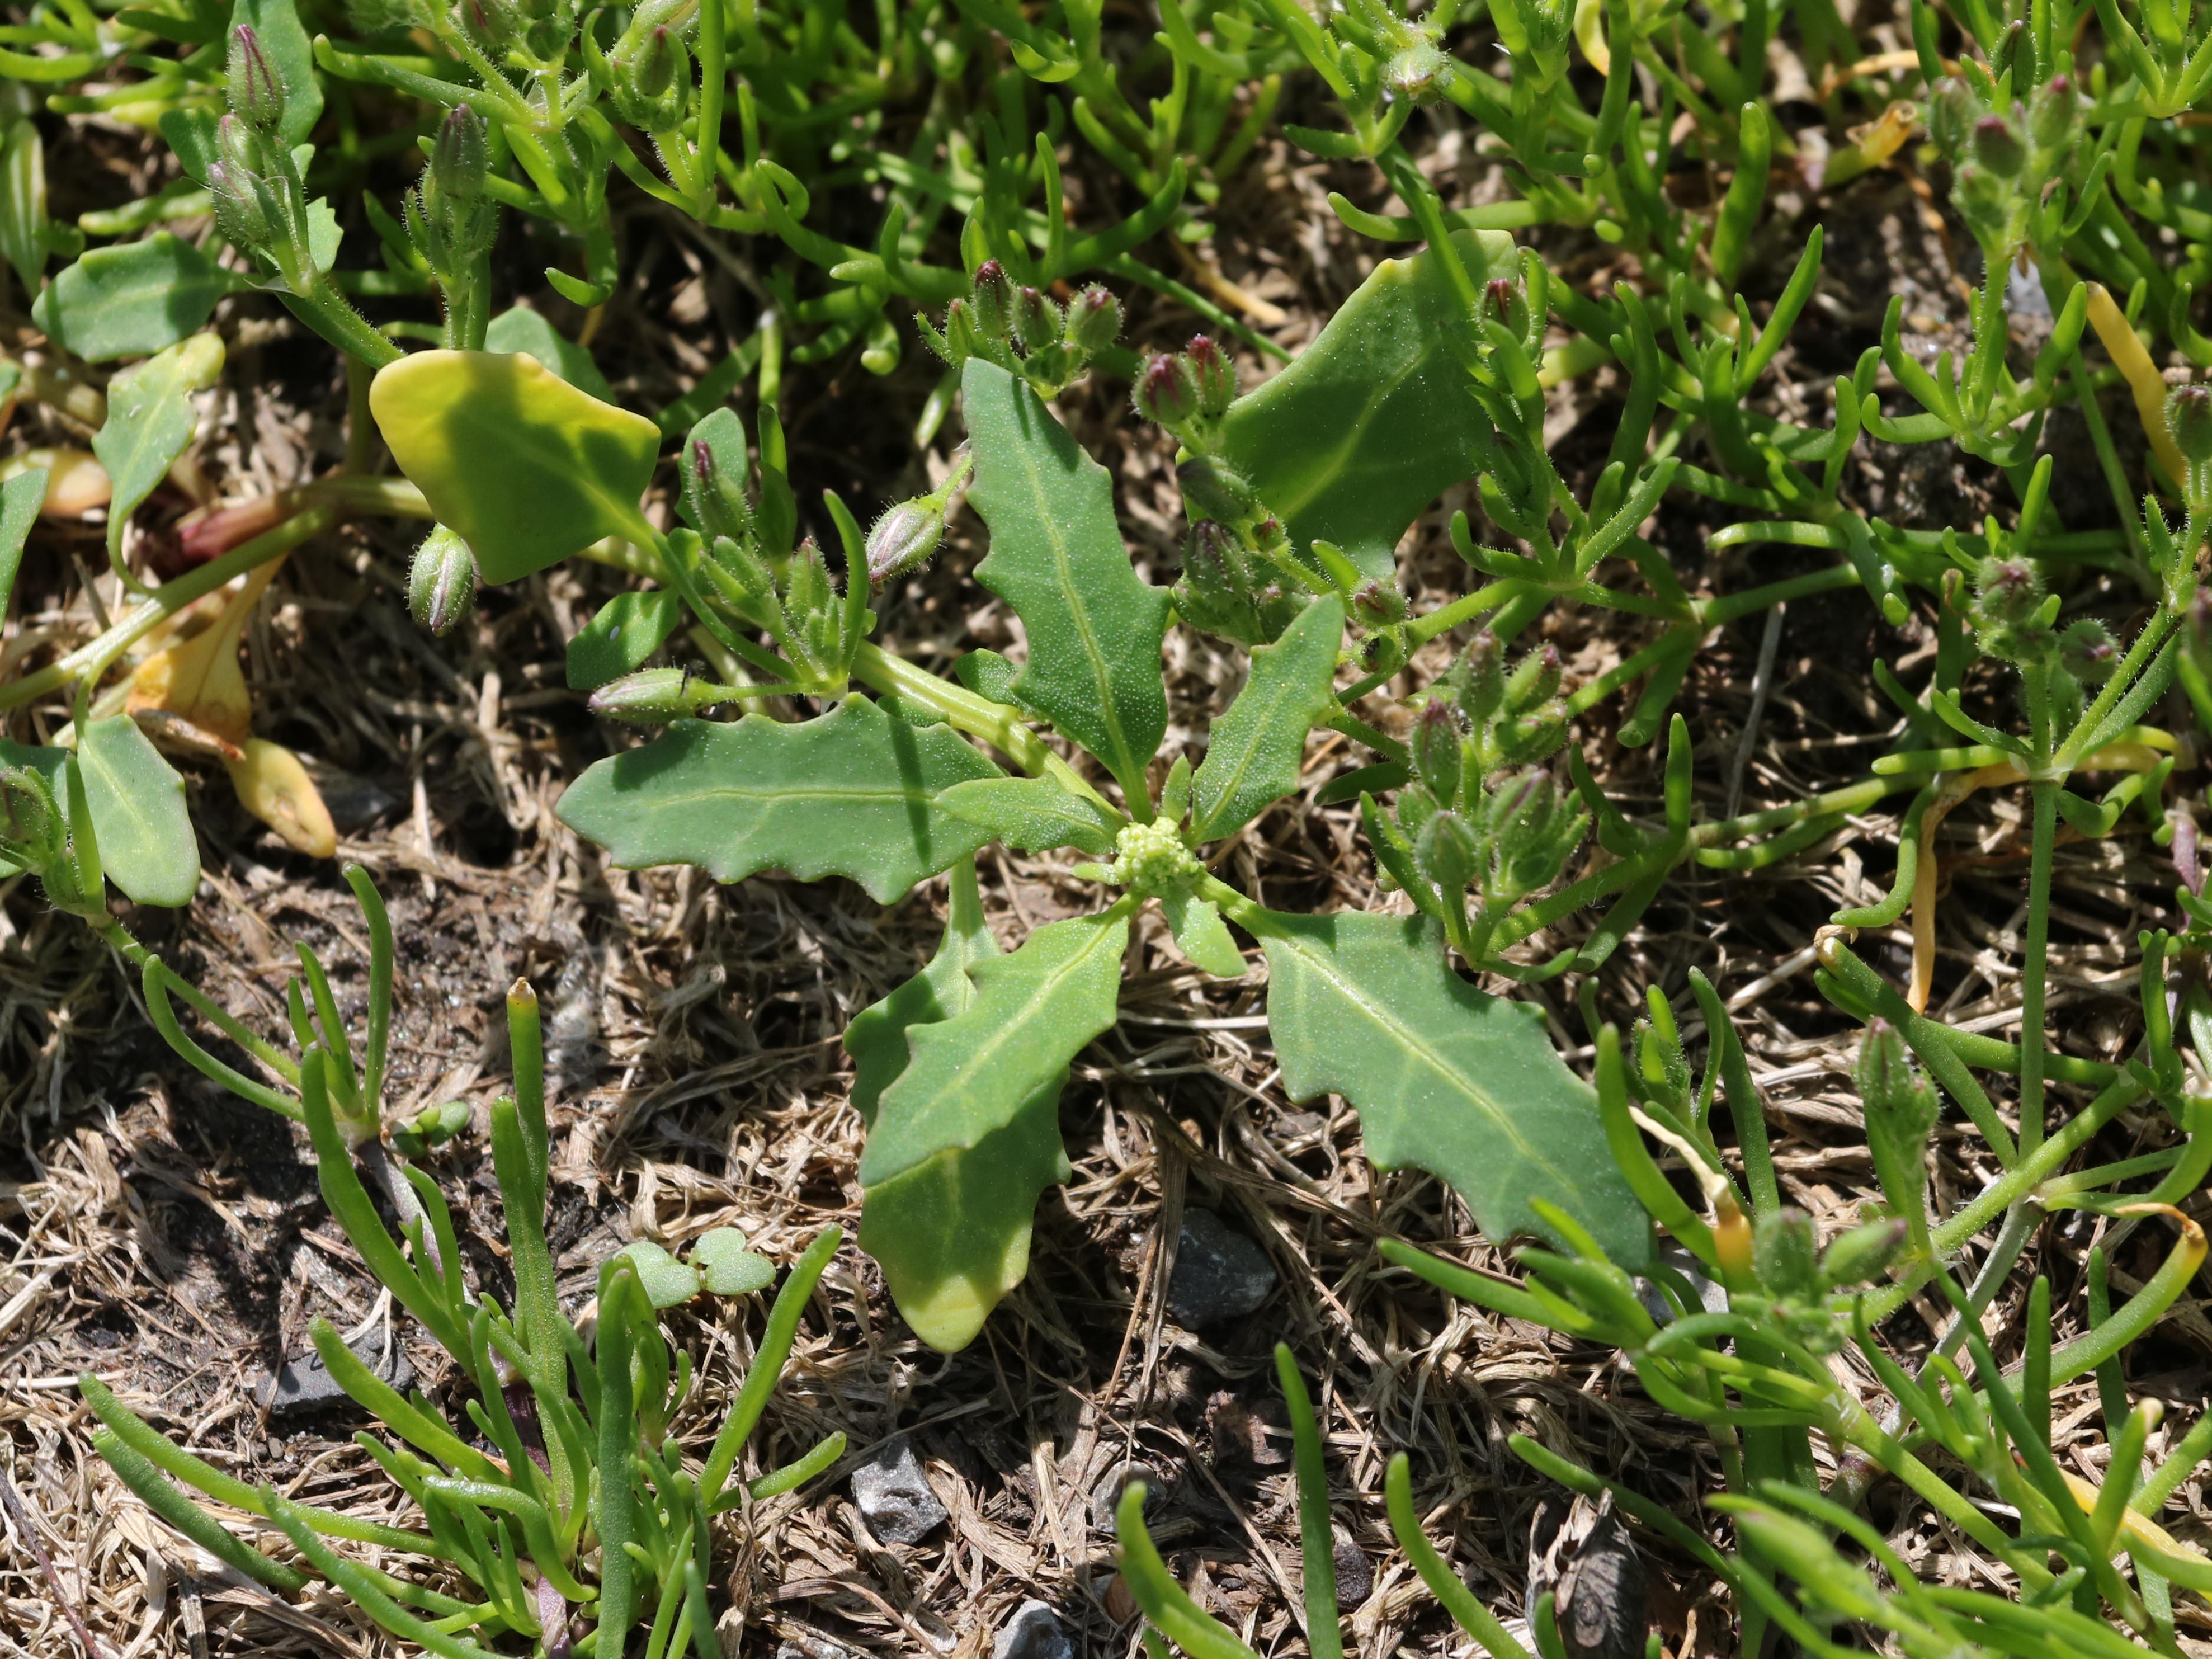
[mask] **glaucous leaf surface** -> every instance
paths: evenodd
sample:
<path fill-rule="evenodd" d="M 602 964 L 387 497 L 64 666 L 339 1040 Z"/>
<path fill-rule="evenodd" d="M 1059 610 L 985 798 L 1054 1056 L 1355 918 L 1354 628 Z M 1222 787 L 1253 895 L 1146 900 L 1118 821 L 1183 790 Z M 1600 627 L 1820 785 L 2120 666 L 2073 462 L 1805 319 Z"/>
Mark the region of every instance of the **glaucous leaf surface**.
<path fill-rule="evenodd" d="M 1334 543 L 1370 577 L 1392 576 L 1396 544 L 1408 526 L 1445 488 L 1474 476 L 1477 467 L 1468 434 L 1476 415 L 1465 375 L 1448 343 L 1460 304 L 1431 253 L 1382 261 L 1295 362 L 1231 406 L 1224 425 L 1224 454 L 1279 516 L 1300 550 L 1318 538 Z M 1451 238 L 1475 283 L 1515 274 L 1515 244 L 1503 231 L 1461 231 Z"/>
<path fill-rule="evenodd" d="M 1468 1202 L 1486 1237 L 1501 1242 L 1515 1235 L 1545 1233 L 1528 1200 L 1545 1198 L 1583 1223 L 1616 1263 L 1633 1270 L 1650 1259 L 1650 1223 L 1609 1153 L 1594 1091 L 1559 1058 L 1535 1006 L 1488 996 L 1449 968 L 1439 930 L 1422 919 L 1341 912 L 1323 916 L 1274 915 L 1275 933 L 1262 941 L 1269 967 L 1268 1017 L 1286 1091 L 1296 1102 L 1334 1091 L 1359 1110 L 1368 1156 L 1380 1168 L 1419 1167 L 1445 1181 Z"/>
<path fill-rule="evenodd" d="M 976 465 L 969 498 L 991 529 L 989 556 L 976 568 L 976 579 L 1006 601 L 1024 620 L 1029 657 L 1012 686 L 1012 694 L 1106 764 L 1133 804 L 1147 799 L 1145 773 L 1165 732 L 1167 717 L 1161 654 L 1170 605 L 1168 591 L 1145 583 L 1134 572 L 1115 518 L 1110 478 L 1050 414 L 1026 383 L 981 357 L 969 359 L 963 380 L 963 410 Z"/>
<path fill-rule="evenodd" d="M 529 355 L 438 349 L 412 353 L 379 371 L 369 392 L 373 416 L 404 473 L 422 490 L 436 518 L 460 535 L 475 553 L 483 580 L 494 584 L 519 580 L 611 535 L 647 536 L 637 507 L 658 457 L 661 435 L 651 421 L 614 407 L 568 384 Z"/>
<path fill-rule="evenodd" d="M 599 845 L 623 868 L 691 862 L 725 882 L 775 867 L 802 879 L 847 875 L 884 903 L 983 845 L 988 832 L 944 811 L 937 798 L 954 784 L 997 775 L 994 767 L 946 726 L 915 727 L 896 720 L 867 699 L 854 695 L 814 720 L 789 725 L 756 713 L 733 723 L 681 721 L 648 744 L 596 763 L 563 794 L 557 811 L 563 822 Z"/>
<path fill-rule="evenodd" d="M 964 895 L 958 876 L 946 940 L 928 969 L 856 1021 L 865 1079 L 856 1079 L 856 1105 L 866 1084 L 871 1134 L 860 1169 L 865 1194 L 861 1242 L 883 1265 L 902 1314 L 930 1345 L 950 1352 L 972 1339 L 993 1306 L 1024 1276 L 1036 1201 L 1042 1188 L 1068 1177 L 1054 1108 L 1073 1055 L 1114 1020 L 1127 921 L 1118 909 L 1037 928 L 1013 954 L 998 956 L 972 898 L 972 875 Z M 884 1080 L 902 1043 L 904 1066 Z"/>
<path fill-rule="evenodd" d="M 33 306 L 33 320 L 54 340 L 80 357 L 95 362 L 150 355 L 179 343 L 204 326 L 223 295 L 250 286 L 245 280 L 217 266 L 195 246 L 162 231 L 142 240 L 91 250 L 58 274 Z"/>
<path fill-rule="evenodd" d="M 1197 842 L 1209 842 L 1232 833 L 1273 802 L 1297 792 L 1309 731 L 1334 709 L 1334 678 L 1344 625 L 1343 606 L 1335 597 L 1323 597 L 1307 607 L 1275 642 L 1254 649 L 1248 683 L 1212 731 L 1206 757 L 1194 779 L 1193 827 Z"/>

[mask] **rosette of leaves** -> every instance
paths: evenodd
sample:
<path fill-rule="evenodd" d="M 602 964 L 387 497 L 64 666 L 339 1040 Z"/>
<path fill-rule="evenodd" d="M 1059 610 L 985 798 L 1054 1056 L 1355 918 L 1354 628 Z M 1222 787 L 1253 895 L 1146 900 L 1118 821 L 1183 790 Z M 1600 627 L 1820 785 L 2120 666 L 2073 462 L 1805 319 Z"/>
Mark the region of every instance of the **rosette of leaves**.
<path fill-rule="evenodd" d="M 609 1658 L 714 1653 L 716 1517 L 745 1502 L 792 1489 L 842 1455 L 844 1437 L 836 1433 L 794 1462 L 748 1481 L 736 1471 L 784 1368 L 805 1302 L 841 1239 L 831 1226 L 793 1264 L 770 1310 L 752 1365 L 703 1458 L 696 1463 L 671 1430 L 695 1382 L 689 1354 L 676 1352 L 659 1326 L 659 1312 L 699 1296 L 750 1295 L 766 1287 L 773 1271 L 732 1229 L 708 1233 L 681 1261 L 659 1247 L 636 1243 L 603 1264 L 589 1320 L 564 1310 L 544 1231 L 549 1177 L 541 1036 L 535 997 L 520 985 L 507 1000 L 515 1091 L 491 1109 L 491 1144 L 515 1287 L 509 1307 L 468 1285 L 452 1215 L 434 1180 L 416 1169 L 405 1171 L 416 1200 L 396 1236 L 360 1179 L 356 1144 L 337 1113 L 332 1083 L 343 1071 L 320 1045 L 309 1048 L 299 1068 L 300 1099 L 326 1204 L 377 1280 L 449 1358 L 469 1423 L 460 1429 L 421 1391 L 404 1395 L 371 1369 L 325 1320 L 312 1328 L 316 1350 L 332 1376 L 386 1431 L 360 1441 L 421 1513 L 419 1530 L 363 1521 L 244 1482 L 171 1442 L 90 1376 L 79 1387 L 100 1421 L 96 1449 L 159 1517 L 228 1566 L 285 1595 L 324 1579 L 386 1630 L 442 1659 L 473 1659 L 522 1650 Z M 434 1589 L 356 1558 L 356 1545 L 441 1564 L 450 1589 Z M 202 1507 L 201 1498 L 260 1525 L 251 1542 Z"/>
<path fill-rule="evenodd" d="M 1162 651 L 1175 600 L 1131 568 L 1106 476 L 1037 395 L 1097 354 L 1091 301 L 1054 315 L 984 270 L 942 336 L 961 364 L 972 501 L 991 534 L 977 579 L 1020 616 L 1030 648 L 1023 665 L 972 652 L 950 678 L 927 673 L 870 637 L 867 538 L 833 501 L 846 572 L 842 596 L 788 541 L 780 459 L 763 441 L 758 492 L 741 490 L 746 459 L 731 416 L 709 416 L 685 446 L 689 530 L 662 537 L 632 505 L 642 473 L 593 474 L 596 451 L 547 420 L 533 447 L 532 487 L 588 493 L 606 522 L 653 550 L 669 588 L 594 619 L 582 678 L 629 667 L 597 694 L 610 712 L 675 721 L 659 738 L 593 767 L 562 798 L 562 817 L 627 866 L 690 861 L 726 881 L 774 868 L 805 878 L 845 875 L 884 902 L 949 872 L 954 896 L 945 946 L 917 978 L 853 1023 L 856 1103 L 870 1123 L 862 1232 L 911 1323 L 935 1345 L 958 1347 L 1024 1272 L 1036 1194 L 1066 1173 L 1056 1104 L 1079 1051 L 1113 1024 L 1128 928 L 1139 908 L 1157 903 L 1193 963 L 1221 975 L 1246 970 L 1232 924 L 1256 939 L 1269 964 L 1276 1045 L 1293 1096 L 1341 1091 L 1365 1113 L 1369 1154 L 1382 1167 L 1419 1166 L 1449 1180 L 1494 1237 L 1547 1228 L 1532 1196 L 1583 1217 L 1629 1260 L 1643 1258 L 1646 1224 L 1591 1152 L 1598 1129 L 1591 1095 L 1551 1048 L 1534 1010 L 1483 996 L 1448 966 L 1443 930 L 1423 916 L 1297 916 L 1267 909 L 1208 872 L 1208 855 L 1297 788 L 1310 732 L 1346 719 L 1334 690 L 1349 618 L 1376 608 L 1370 576 L 1324 531 L 1386 550 L 1417 512 L 1467 465 L 1432 316 L 1439 278 L 1425 257 L 1379 270 L 1298 364 L 1244 400 L 1214 385 L 1194 412 L 1245 484 L 1276 501 L 1300 601 L 1251 658 L 1249 678 L 1194 753 L 1166 756 Z M 487 372 L 466 354 L 426 354 L 380 376 L 375 398 L 402 463 L 450 524 L 514 529 L 517 471 L 480 465 L 459 386 Z M 968 860 L 993 840 L 1032 852 L 1073 848 L 1102 890 L 1097 911 L 1042 927 L 1004 952 L 982 923 Z M 688 611 L 748 672 L 738 678 L 647 666 Z M 682 718 L 793 689 L 831 703 L 810 720 Z M 879 525 L 882 568 L 905 568 L 948 501 Z M 1367 412 L 1348 427 L 1341 398 L 1364 349 L 1390 373 L 1364 383 Z M 1048 734 L 1092 757 L 1094 775 L 1070 764 Z"/>

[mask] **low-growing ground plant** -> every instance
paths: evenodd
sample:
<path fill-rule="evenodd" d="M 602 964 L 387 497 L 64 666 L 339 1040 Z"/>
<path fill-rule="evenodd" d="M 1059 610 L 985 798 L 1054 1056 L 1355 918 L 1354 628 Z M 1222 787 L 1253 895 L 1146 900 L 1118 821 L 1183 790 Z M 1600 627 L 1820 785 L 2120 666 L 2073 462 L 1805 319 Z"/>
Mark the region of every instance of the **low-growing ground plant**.
<path fill-rule="evenodd" d="M 503 1638 L 526 1638 L 543 1655 L 716 1656 L 716 1516 L 801 1485 L 838 1462 L 846 1439 L 835 1432 L 792 1463 L 746 1480 L 738 1468 L 783 1370 L 810 1294 L 842 1239 L 830 1226 L 791 1266 L 728 1413 L 696 1466 L 672 1431 L 696 1382 L 691 1358 L 660 1329 L 660 1313 L 698 1297 L 749 1297 L 767 1288 L 775 1269 L 731 1227 L 702 1234 L 683 1260 L 649 1243 L 634 1243 L 604 1262 L 589 1308 L 564 1310 L 545 1232 L 550 1153 L 538 1002 L 525 982 L 506 999 L 514 1091 L 492 1105 L 489 1135 L 514 1284 L 507 1304 L 470 1279 L 449 1206 L 428 1172 L 389 1161 L 378 1116 L 389 1012 L 391 939 L 374 886 L 353 871 L 376 948 L 365 1050 L 357 1054 L 342 1029 L 319 964 L 302 947 L 308 988 L 290 987 L 301 1056 L 294 1064 L 223 1015 L 210 1016 L 297 1092 L 290 1100 L 230 1069 L 157 1012 L 156 1022 L 180 1055 L 245 1098 L 298 1116 L 311 1137 L 323 1200 L 380 1286 L 448 1356 L 471 1429 L 461 1432 L 426 1395 L 403 1395 L 324 1319 L 311 1329 L 315 1351 L 331 1378 L 392 1437 L 356 1438 L 421 1512 L 420 1531 L 365 1522 L 239 1480 L 165 1437 L 89 1375 L 80 1390 L 102 1425 L 94 1445 L 152 1512 L 226 1565 L 287 1595 L 325 1579 L 387 1631 L 444 1659 L 510 1650 Z M 355 1559 L 349 1542 L 435 1564 L 459 1595 Z M 281 1538 L 276 1554 L 244 1540 L 199 1504 L 195 1492 Z M 461 1127 L 436 1108 L 392 1135 L 404 1147 Z M 147 957 L 146 989 L 163 1009 L 176 977 Z M 376 1199 L 401 1218 L 396 1235 Z M 380 1171 L 374 1194 L 362 1171 Z"/>

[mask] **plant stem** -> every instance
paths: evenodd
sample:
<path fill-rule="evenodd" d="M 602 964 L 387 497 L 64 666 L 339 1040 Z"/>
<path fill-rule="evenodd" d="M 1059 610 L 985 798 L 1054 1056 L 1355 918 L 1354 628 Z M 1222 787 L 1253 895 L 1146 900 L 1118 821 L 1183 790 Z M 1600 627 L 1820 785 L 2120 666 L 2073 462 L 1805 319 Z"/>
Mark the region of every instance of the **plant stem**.
<path fill-rule="evenodd" d="M 2059 784 L 2039 780 L 2031 785 L 2033 805 L 2032 856 L 2028 902 L 2028 927 L 2022 971 L 2021 1053 L 2018 1146 L 2023 1158 L 2041 1145 L 2045 1133 L 2045 1014 L 2051 880 Z"/>

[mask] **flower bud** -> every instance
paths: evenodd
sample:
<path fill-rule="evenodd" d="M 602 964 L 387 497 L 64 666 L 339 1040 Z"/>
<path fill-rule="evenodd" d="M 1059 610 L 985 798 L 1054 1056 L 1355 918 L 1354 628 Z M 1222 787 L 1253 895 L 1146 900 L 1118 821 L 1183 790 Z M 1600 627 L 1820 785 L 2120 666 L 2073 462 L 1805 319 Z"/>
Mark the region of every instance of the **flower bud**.
<path fill-rule="evenodd" d="M 228 241 L 250 252 L 268 252 L 283 236 L 285 223 L 281 200 L 264 173 L 269 162 L 266 141 L 237 116 L 227 113 L 216 123 L 216 158 L 209 164 L 208 182 L 216 206 L 219 228 Z"/>
<path fill-rule="evenodd" d="M 62 851 L 62 815 L 46 776 L 32 767 L 0 766 L 0 843 L 15 860 L 40 871 Z"/>
<path fill-rule="evenodd" d="M 2024 22 L 2016 19 L 2003 27 L 1989 53 L 1989 72 L 1992 80 L 2001 80 L 2009 72 L 2014 73 L 2017 81 L 2030 78 L 2019 73 L 2022 66 L 2023 48 L 2028 44 Z"/>
<path fill-rule="evenodd" d="M 1924 1212 L 1924 1158 L 1927 1141 L 1939 1114 L 1939 1103 L 1932 1085 L 1919 1073 L 1899 1030 L 1879 1016 L 1869 1023 L 1854 1067 L 1867 1136 L 1887 1197 L 1896 1208 L 1907 1214 Z"/>
<path fill-rule="evenodd" d="M 286 106 L 283 85 L 269 60 L 252 27 L 242 25 L 233 30 L 228 62 L 226 94 L 230 111 L 252 127 L 261 131 L 271 131 L 281 123 Z"/>
<path fill-rule="evenodd" d="M 1416 724 L 1410 744 L 1414 771 L 1439 800 L 1449 802 L 1457 797 L 1462 769 L 1462 733 L 1457 717 L 1449 702 L 1439 698 L 1427 703 Z"/>
<path fill-rule="evenodd" d="M 1995 240 L 2005 236 L 2009 229 L 2014 193 L 2008 182 L 1977 161 L 1970 161 L 1960 164 L 1954 176 L 1954 200 L 1972 231 L 1982 240 Z"/>
<path fill-rule="evenodd" d="M 1133 404 L 1139 416 L 1175 432 L 1188 424 L 1199 412 L 1200 395 L 1192 366 L 1184 356 L 1162 354 L 1152 356 L 1139 373 L 1132 393 Z"/>
<path fill-rule="evenodd" d="M 2018 177 L 2027 162 L 2027 150 L 2021 136 L 2010 119 L 1991 113 L 1977 120 L 1972 132 L 1974 157 L 1990 175 L 2008 180 Z"/>
<path fill-rule="evenodd" d="M 1896 1218 L 1884 1218 L 1864 1223 L 1834 1239 L 1820 1257 L 1820 1276 L 1829 1288 L 1845 1289 L 1869 1282 L 1881 1275 L 1902 1249 L 1910 1234 L 1905 1221 Z"/>
<path fill-rule="evenodd" d="M 520 36 L 529 21 L 514 0 L 461 0 L 459 8 L 463 24 L 477 43 L 495 57 L 502 56 Z"/>
<path fill-rule="evenodd" d="M 1252 517 L 1257 506 L 1250 484 L 1237 471 L 1213 456 L 1198 455 L 1187 459 L 1177 469 L 1177 480 L 1194 519 L 1205 518 L 1228 523 L 1241 523 Z"/>
<path fill-rule="evenodd" d="M 1508 712 L 1516 715 L 1524 714 L 1551 699 L 1558 691 L 1563 678 L 1563 665 L 1556 646 L 1547 643 L 1525 655 L 1506 681 L 1504 705 Z"/>
<path fill-rule="evenodd" d="M 1405 620 L 1407 611 L 1406 599 L 1393 583 L 1375 580 L 1364 584 L 1352 594 L 1352 609 L 1355 617 L 1361 625 L 1370 629 L 1392 626 Z"/>
<path fill-rule="evenodd" d="M 1927 119 L 1931 137 L 1942 154 L 1955 160 L 1960 156 L 1981 106 L 1967 87 L 1957 78 L 1948 78 L 1939 83 L 1929 101 Z"/>
<path fill-rule="evenodd" d="M 723 537 L 743 543 L 752 532 L 752 514 L 743 488 L 743 481 L 719 461 L 708 440 L 695 434 L 685 445 L 682 471 L 682 485 L 686 505 L 703 538 L 711 543 Z"/>
<path fill-rule="evenodd" d="M 2028 104 L 2027 129 L 2035 146 L 2046 152 L 2057 152 L 2067 147 L 2072 137 L 2079 104 L 2069 78 L 2060 74 L 2037 90 Z"/>
<path fill-rule="evenodd" d="M 1070 344 L 1086 355 L 1094 355 L 1110 347 L 1118 337 L 1124 322 L 1121 306 L 1113 295 L 1102 286 L 1092 285 L 1079 292 L 1067 311 L 1066 337 Z"/>
<path fill-rule="evenodd" d="M 887 510 L 875 523 L 866 539 L 866 558 L 868 580 L 878 585 L 921 567 L 933 556 L 941 544 L 945 526 L 945 508 L 943 501 L 927 496 L 899 503 Z"/>
<path fill-rule="evenodd" d="M 1502 646 L 1492 630 L 1485 627 L 1471 641 L 1459 665 L 1460 704 L 1469 722 L 1478 727 L 1485 726 L 1502 708 L 1506 692 Z"/>
<path fill-rule="evenodd" d="M 1415 842 L 1414 854 L 1417 867 L 1448 896 L 1456 896 L 1480 878 L 1484 847 L 1474 827 L 1456 811 L 1446 810 L 1436 812 L 1421 827 Z"/>
<path fill-rule="evenodd" d="M 1813 1218 L 1800 1209 L 1787 1207 L 1758 1216 L 1753 1227 L 1753 1260 L 1756 1274 L 1762 1287 L 1777 1297 L 1802 1297 L 1816 1290 L 1818 1281 L 1817 1231 Z"/>
<path fill-rule="evenodd" d="M 410 611 L 418 623 L 435 635 L 449 635 L 473 609 L 479 580 L 476 559 L 467 544 L 452 529 L 441 525 L 435 526 L 417 549 L 409 576 Z"/>
<path fill-rule="evenodd" d="M 1224 415 L 1237 394 L 1238 379 L 1235 365 L 1212 338 L 1200 334 L 1193 337 L 1185 350 L 1196 390 L 1198 411 L 1202 419 L 1217 420 Z"/>
<path fill-rule="evenodd" d="M 1390 59 L 1384 70 L 1384 88 L 1388 98 L 1407 100 L 1419 106 L 1431 102 L 1442 94 L 1450 72 L 1449 59 L 1433 44 L 1424 40 L 1401 51 Z"/>
<path fill-rule="evenodd" d="M 2115 639 L 2104 623 L 2094 618 L 2081 618 L 2069 626 L 2059 636 L 2060 661 L 2064 669 L 2083 685 L 2100 685 L 2111 678 L 2118 665 L 2118 656 Z"/>
<path fill-rule="evenodd" d="M 428 165 L 428 182 L 438 194 L 458 204 L 472 204 L 483 195 L 489 170 L 489 148 L 485 123 L 465 103 L 453 107 L 441 124 Z"/>
<path fill-rule="evenodd" d="M 1977 574 L 1975 607 L 1979 619 L 1986 625 L 2007 626 L 2027 623 L 2042 602 L 2043 593 L 2040 580 L 2033 569 L 2023 562 L 1992 559 L 1986 562 Z"/>
<path fill-rule="evenodd" d="M 622 677 L 596 690 L 587 702 L 593 714 L 625 723 L 659 724 L 691 715 L 720 700 L 724 688 L 695 679 L 689 670 L 674 666 L 641 670 Z"/>
<path fill-rule="evenodd" d="M 1034 354 L 1059 343 L 1065 322 L 1058 304 L 1034 287 L 1023 287 L 1016 295 L 1013 316 L 1013 331 L 1025 353 Z"/>
<path fill-rule="evenodd" d="M 2195 465 L 2212 461 L 2212 388 L 2203 385 L 2186 385 L 2172 388 L 2166 399 L 2166 417 L 2169 434 L 2185 460 Z"/>
<path fill-rule="evenodd" d="M 986 341 L 996 342 L 1006 339 L 1014 321 L 1015 289 L 999 261 L 991 258 L 979 266 L 972 279 L 972 317 L 975 328 Z"/>

